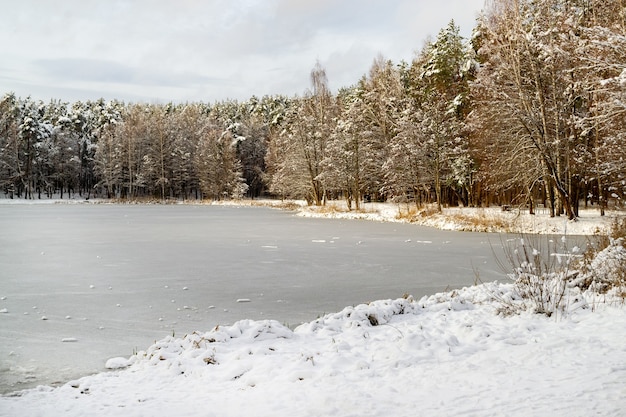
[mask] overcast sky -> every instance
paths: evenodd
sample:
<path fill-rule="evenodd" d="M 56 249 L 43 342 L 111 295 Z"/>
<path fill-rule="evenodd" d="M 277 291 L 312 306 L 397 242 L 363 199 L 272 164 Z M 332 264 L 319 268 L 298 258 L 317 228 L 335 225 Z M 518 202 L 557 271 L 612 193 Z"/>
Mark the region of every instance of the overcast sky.
<path fill-rule="evenodd" d="M 71 101 L 103 98 L 151 102 L 217 101 L 230 98 L 239 100 L 270 94 L 301 95 L 309 86 L 309 73 L 318 59 L 326 70 L 331 89 L 352 85 L 366 72 L 378 54 L 396 63 L 411 60 L 429 36 L 434 37 L 453 18 L 464 36 L 469 36 L 485 0 L 98 0 L 0 0 L 0 95 L 13 91 L 19 96 L 45 100 L 53 98 Z"/>

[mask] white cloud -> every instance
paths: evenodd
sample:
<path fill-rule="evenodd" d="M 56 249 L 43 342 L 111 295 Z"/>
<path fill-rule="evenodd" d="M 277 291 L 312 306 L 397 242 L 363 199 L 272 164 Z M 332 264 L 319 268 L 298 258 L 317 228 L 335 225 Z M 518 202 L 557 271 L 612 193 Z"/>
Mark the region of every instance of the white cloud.
<path fill-rule="evenodd" d="M 428 35 L 434 36 L 453 17 L 467 36 L 483 0 L 443 0 L 436 3 L 412 0 L 236 0 L 179 0 L 112 0 L 105 2 L 86 2 L 82 0 L 11 0 L 0 15 L 0 53 L 4 62 L 0 69 L 0 93 L 13 91 L 22 96 L 30 95 L 46 100 L 52 96 L 66 100 L 85 99 L 86 94 L 99 93 L 104 97 L 128 100 L 167 101 L 240 99 L 267 94 L 300 94 L 307 89 L 310 70 L 318 59 L 326 67 L 332 89 L 352 85 L 366 72 L 378 53 L 396 62 L 410 60 Z"/>

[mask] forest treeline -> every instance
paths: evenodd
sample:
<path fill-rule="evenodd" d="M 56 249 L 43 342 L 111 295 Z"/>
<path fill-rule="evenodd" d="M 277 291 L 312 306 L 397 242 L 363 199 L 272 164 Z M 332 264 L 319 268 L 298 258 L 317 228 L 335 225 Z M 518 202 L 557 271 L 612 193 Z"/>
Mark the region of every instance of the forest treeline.
<path fill-rule="evenodd" d="M 463 39 L 453 21 L 423 47 L 410 62 L 394 63 L 378 56 L 361 80 L 334 93 L 330 91 L 324 68 L 318 62 L 311 71 L 311 88 L 299 96 L 254 96 L 243 102 L 228 100 L 213 103 L 139 104 L 103 100 L 69 103 L 53 100 L 47 103 L 7 94 L 0 101 L 0 188 L 7 197 L 39 198 L 77 194 L 85 197 L 185 199 L 218 199 L 266 196 L 302 199 L 321 206 L 327 199 L 344 198 L 351 209 L 370 199 L 421 204 L 481 206 L 493 204 L 522 205 L 532 210 L 541 203 L 554 215 L 577 216 L 579 204 L 599 204 L 603 210 L 610 201 L 621 202 L 626 190 L 626 4 L 623 0 L 495 0 L 486 5 L 469 40 Z"/>

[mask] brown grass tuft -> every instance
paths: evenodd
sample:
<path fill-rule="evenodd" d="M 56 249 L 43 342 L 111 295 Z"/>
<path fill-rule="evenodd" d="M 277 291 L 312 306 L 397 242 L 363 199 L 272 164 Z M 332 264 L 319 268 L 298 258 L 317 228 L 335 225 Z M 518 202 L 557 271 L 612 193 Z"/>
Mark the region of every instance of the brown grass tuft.
<path fill-rule="evenodd" d="M 477 210 L 474 215 L 469 215 L 462 213 L 455 213 L 449 216 L 453 222 L 465 225 L 465 229 L 480 232 L 509 232 L 513 229 L 510 221 L 504 218 L 496 216 L 489 216 L 482 210 Z"/>
<path fill-rule="evenodd" d="M 409 206 L 403 205 L 398 205 L 398 211 L 395 217 L 397 220 L 401 220 L 413 223 L 425 218 L 431 217 L 439 214 L 436 205 L 427 205 L 423 207 L 419 208 L 413 205 Z"/>

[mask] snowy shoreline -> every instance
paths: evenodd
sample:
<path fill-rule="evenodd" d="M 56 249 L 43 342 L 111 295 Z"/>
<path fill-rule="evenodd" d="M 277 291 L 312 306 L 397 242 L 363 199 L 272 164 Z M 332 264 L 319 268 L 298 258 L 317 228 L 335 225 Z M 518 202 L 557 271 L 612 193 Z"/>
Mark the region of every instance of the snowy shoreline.
<path fill-rule="evenodd" d="M 525 416 L 620 416 L 626 406 L 626 348 L 623 342 L 623 330 L 626 325 L 623 302 L 601 303 L 588 294 L 567 315 L 557 320 L 528 312 L 510 316 L 495 313 L 501 300 L 516 300 L 512 284 L 489 283 L 447 293 L 436 294 L 417 301 L 411 299 L 383 300 L 344 309 L 300 326 L 293 331 L 277 322 L 242 320 L 231 326 L 189 334 L 182 338 L 167 337 L 130 359 L 118 358 L 108 361 L 111 367 L 131 366 L 124 369 L 88 376 L 56 388 L 43 387 L 0 398 L 0 416 L 72 416 L 207 415 L 224 416 L 413 415 L 417 410 L 422 415 Z"/>
<path fill-rule="evenodd" d="M 431 212 L 423 214 L 413 214 L 407 219 L 407 211 L 414 210 L 403 205 L 388 203 L 366 203 L 361 211 L 347 211 L 343 202 L 331 202 L 336 209 L 325 210 L 314 207 L 301 206 L 298 215 L 312 217 L 322 217 L 399 222 L 431 227 L 443 230 L 500 233 L 539 234 L 593 235 L 605 233 L 610 229 L 612 223 L 617 216 L 623 216 L 623 212 L 611 211 L 605 216 L 600 216 L 600 211 L 594 208 L 586 209 L 581 209 L 581 216 L 574 221 L 570 221 L 564 216 L 551 218 L 546 211 L 531 216 L 527 211 L 515 209 L 504 211 L 499 207 L 480 208 L 464 207 L 443 208 L 441 213 Z"/>
<path fill-rule="evenodd" d="M 547 210 L 540 210 L 532 216 L 527 211 L 515 208 L 504 211 L 498 206 L 484 208 L 464 207 L 455 207 L 443 208 L 442 213 L 425 210 L 416 213 L 415 207 L 394 203 L 362 203 L 360 210 L 348 210 L 345 200 L 331 200 L 324 206 L 310 206 L 299 200 L 248 199 L 218 201 L 169 201 L 165 204 L 244 206 L 256 206 L 295 211 L 298 216 L 307 217 L 362 220 L 407 223 L 436 228 L 442 230 L 499 233 L 589 235 L 607 234 L 616 218 L 625 216 L 626 212 L 622 210 L 607 210 L 605 217 L 600 215 L 600 210 L 594 207 L 580 208 L 580 215 L 575 221 L 570 221 L 564 216 L 550 217 Z M 33 200 L 0 198 L 0 206 L 8 204 L 22 205 L 44 204 L 164 204 L 158 200 L 122 202 L 116 200 L 75 198 L 71 199 L 37 199 Z"/>
<path fill-rule="evenodd" d="M 551 317 L 520 308 L 517 314 L 510 314 L 510 306 L 524 303 L 513 284 L 493 282 L 415 299 L 409 297 L 376 301 L 346 308 L 291 329 L 274 320 L 242 320 L 230 325 L 177 337 L 166 337 L 129 358 L 110 358 L 106 365 L 113 370 L 81 378 L 56 388 L 42 386 L 0 397 L 0 416 L 170 416 L 242 416 L 312 416 L 327 415 L 350 416 L 423 415 L 522 416 L 622 416 L 626 405 L 626 346 L 623 341 L 626 316 L 623 296 L 590 292 L 569 292 L 564 311 Z M 549 225 L 549 216 L 537 215 L 532 233 L 596 234 L 613 221 L 584 211 L 579 222 L 568 222 L 562 218 Z M 294 205 L 300 216 L 354 218 L 381 221 L 397 221 L 398 205 L 370 205 L 359 213 Z M 430 226 L 456 230 L 450 210 Z M 509 216 L 495 209 L 484 210 L 477 216 Z M 249 205 L 243 202 L 229 202 L 236 205 Z"/>

